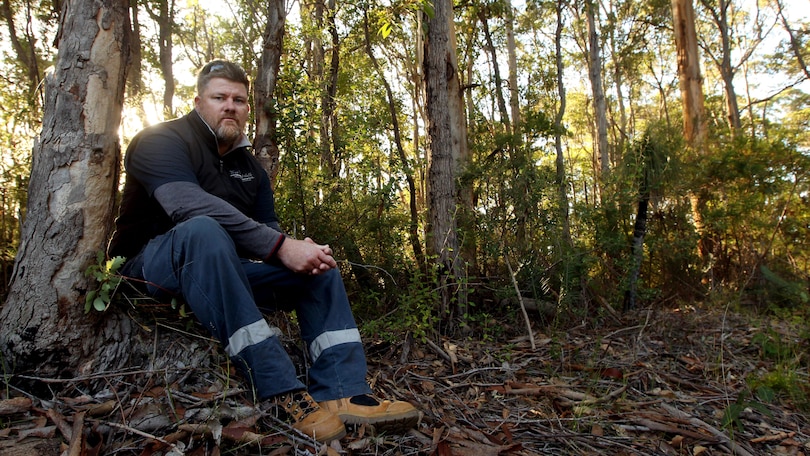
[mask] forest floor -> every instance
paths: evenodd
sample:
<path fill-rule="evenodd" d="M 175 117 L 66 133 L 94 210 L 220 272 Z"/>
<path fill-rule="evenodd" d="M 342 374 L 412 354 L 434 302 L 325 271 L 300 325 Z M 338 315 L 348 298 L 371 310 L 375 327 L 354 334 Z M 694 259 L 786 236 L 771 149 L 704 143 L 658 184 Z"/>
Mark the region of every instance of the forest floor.
<path fill-rule="evenodd" d="M 418 427 L 402 435 L 375 435 L 373 429 L 353 428 L 341 441 L 319 446 L 259 414 L 238 379 L 230 376 L 227 362 L 217 348 L 208 348 L 207 364 L 177 359 L 171 376 L 168 369 L 143 369 L 95 376 L 108 384 L 107 392 L 91 396 L 82 392 L 90 379 L 58 380 L 34 379 L 48 384 L 53 396 L 35 394 L 7 384 L 0 396 L 0 455 L 300 455 L 313 454 L 382 455 L 797 455 L 810 454 L 810 387 L 808 383 L 808 323 L 800 318 L 794 321 L 698 307 L 664 308 L 656 307 L 619 316 L 609 312 L 597 326 L 593 322 L 570 328 L 535 327 L 531 339 L 521 321 L 492 322 L 467 339 L 426 342 L 406 339 L 395 342 L 366 340 L 372 386 L 380 396 L 410 401 L 424 413 Z"/>

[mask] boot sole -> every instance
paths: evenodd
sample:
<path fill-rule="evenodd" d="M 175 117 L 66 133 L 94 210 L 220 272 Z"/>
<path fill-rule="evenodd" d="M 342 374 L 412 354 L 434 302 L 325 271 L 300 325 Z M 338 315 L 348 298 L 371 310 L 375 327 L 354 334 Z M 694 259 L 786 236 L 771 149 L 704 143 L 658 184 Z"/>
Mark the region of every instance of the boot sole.
<path fill-rule="evenodd" d="M 372 426 L 377 433 L 399 433 L 414 428 L 417 424 L 420 418 L 419 413 L 412 413 L 399 416 L 373 417 L 365 417 L 354 415 L 339 415 L 345 424 L 350 425 L 367 425 Z"/>

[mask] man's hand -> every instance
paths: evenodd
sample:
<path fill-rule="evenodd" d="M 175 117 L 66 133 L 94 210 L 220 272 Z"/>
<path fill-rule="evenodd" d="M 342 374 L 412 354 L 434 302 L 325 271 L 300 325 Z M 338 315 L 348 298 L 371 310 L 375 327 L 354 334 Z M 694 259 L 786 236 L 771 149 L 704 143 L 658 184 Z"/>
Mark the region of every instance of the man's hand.
<path fill-rule="evenodd" d="M 321 245 L 316 243 L 308 237 L 303 240 L 298 240 L 290 238 L 285 239 L 276 254 L 280 261 L 288 268 L 297 273 L 316 275 L 338 266 L 332 255 L 332 249 L 327 245 Z"/>

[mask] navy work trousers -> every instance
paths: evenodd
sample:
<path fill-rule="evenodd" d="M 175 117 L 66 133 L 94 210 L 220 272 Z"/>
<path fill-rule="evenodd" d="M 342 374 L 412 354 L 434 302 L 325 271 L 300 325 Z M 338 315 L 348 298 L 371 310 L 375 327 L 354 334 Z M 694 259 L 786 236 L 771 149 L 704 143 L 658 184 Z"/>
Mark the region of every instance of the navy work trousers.
<path fill-rule="evenodd" d="M 309 352 L 311 363 L 308 372 L 308 390 L 315 401 L 332 400 L 371 392 L 366 379 L 367 366 L 362 344 L 339 271 L 335 269 L 313 276 L 295 273 L 283 266 L 240 258 L 231 237 L 213 218 L 201 216 L 178 224 L 172 230 L 151 240 L 140 254 L 126 263 L 124 274 L 145 280 L 150 293 L 157 296 L 166 292 L 182 295 L 200 322 L 225 346 L 225 350 L 244 376 L 253 384 L 258 400 L 306 387 L 297 377 L 295 367 L 279 340 L 280 330 L 269 326 L 262 314 L 262 310 L 295 310 L 303 339 Z"/>

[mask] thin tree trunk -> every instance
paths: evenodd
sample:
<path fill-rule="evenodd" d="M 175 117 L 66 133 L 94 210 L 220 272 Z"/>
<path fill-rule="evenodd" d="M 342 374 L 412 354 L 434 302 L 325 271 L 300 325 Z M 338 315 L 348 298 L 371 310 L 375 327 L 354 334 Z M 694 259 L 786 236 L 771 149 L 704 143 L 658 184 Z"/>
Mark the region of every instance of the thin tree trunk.
<path fill-rule="evenodd" d="M 716 62 L 723 82 L 726 95 L 727 118 L 732 136 L 735 136 L 741 128 L 741 122 L 736 94 L 733 81 L 734 77 L 734 70 L 731 63 L 731 46 L 729 25 L 728 18 L 728 11 L 731 6 L 731 1 L 725 0 L 718 0 L 717 5 L 717 11 L 714 6 L 705 0 L 700 1 L 710 13 L 719 31 L 721 44 L 721 54 L 719 62 Z"/>
<path fill-rule="evenodd" d="M 568 246 L 573 245 L 570 233 L 570 224 L 568 207 L 567 184 L 564 155 L 562 144 L 563 127 L 562 122 L 566 108 L 566 97 L 564 77 L 564 69 L 562 49 L 563 14 L 565 0 L 557 0 L 556 7 L 556 15 L 557 19 L 554 38 L 555 42 L 555 56 L 557 76 L 558 98 L 558 108 L 555 118 L 555 127 L 554 131 L 556 156 L 556 182 L 558 189 L 560 216 L 562 223 L 562 237 Z"/>
<path fill-rule="evenodd" d="M 8 299 L 0 312 L 0 344 L 6 363 L 17 372 L 36 372 L 40 375 L 57 376 L 92 373 L 121 366 L 129 358 L 131 345 L 129 319 L 121 319 L 113 312 L 84 314 L 84 296 L 94 284 L 83 273 L 95 260 L 97 252 L 104 249 L 111 229 L 119 174 L 120 148 L 118 133 L 121 118 L 129 52 L 130 27 L 127 0 L 66 2 L 59 31 L 56 72 L 46 80 L 43 127 L 33 152 L 34 159 L 29 189 L 29 211 L 24 224 Z"/>
<path fill-rule="evenodd" d="M 254 142 L 254 148 L 256 156 L 271 179 L 271 186 L 275 187 L 279 164 L 279 150 L 276 136 L 277 120 L 277 114 L 274 104 L 274 93 L 280 68 L 280 61 L 283 48 L 283 41 L 286 13 L 283 0 L 268 0 L 267 5 L 267 21 L 263 35 L 263 49 L 259 65 L 258 73 L 254 86 L 255 119 L 256 131 Z"/>
<path fill-rule="evenodd" d="M 382 82 L 386 92 L 397 154 L 402 164 L 402 168 L 408 186 L 410 219 L 409 228 L 409 236 L 414 256 L 418 264 L 422 265 L 425 261 L 418 230 L 418 215 L 416 187 L 412 168 L 405 152 L 402 141 L 396 101 L 391 86 L 385 76 L 375 56 L 371 45 L 368 16 L 366 10 L 363 20 L 365 48 L 366 52 L 379 78 Z"/>
<path fill-rule="evenodd" d="M 338 82 L 338 75 L 340 59 L 340 43 L 335 20 L 336 10 L 336 0 L 328 0 L 326 11 L 327 27 L 331 41 L 329 72 L 324 81 L 321 99 L 321 136 L 322 166 L 326 168 L 329 176 L 335 178 L 339 175 L 340 167 L 340 140 L 336 110 L 336 101 Z"/>
<path fill-rule="evenodd" d="M 522 145 L 523 141 L 521 131 L 521 121 L 520 104 L 517 75 L 518 72 L 516 46 L 513 27 L 514 23 L 514 8 L 509 4 L 507 16 L 505 19 L 507 43 L 508 65 L 508 76 L 510 96 L 510 106 L 512 125 L 513 142 L 518 146 Z"/>
<path fill-rule="evenodd" d="M 176 85 L 173 74 L 173 41 L 175 10 L 175 5 L 174 0 L 161 0 L 158 4 L 158 9 L 157 13 L 147 8 L 147 12 L 158 25 L 159 49 L 159 63 L 164 82 L 163 103 L 163 109 L 165 118 L 174 118 L 173 105 L 173 101 Z"/>
<path fill-rule="evenodd" d="M 10 0 L 3 0 L 0 6 L 2 13 L 7 25 L 9 40 L 15 56 L 17 60 L 25 70 L 28 77 L 28 84 L 27 93 L 29 97 L 29 104 L 36 114 L 41 107 L 42 97 L 37 94 L 37 89 L 40 85 L 42 78 L 42 72 L 39 66 L 37 52 L 37 43 L 36 37 L 27 32 L 22 38 L 18 35 L 14 20 L 15 14 L 11 7 Z M 30 16 L 30 8 L 27 13 L 29 23 L 33 22 Z"/>
<path fill-rule="evenodd" d="M 610 173 L 610 154 L 608 148 L 608 129 L 606 101 L 602 81 L 602 62 L 599 36 L 596 27 L 596 6 L 593 0 L 586 0 L 586 15 L 588 28 L 589 46 L 589 78 L 591 83 L 593 95 L 594 114 L 596 123 L 597 143 L 597 156 L 599 163 L 599 171 L 602 182 Z"/>
<path fill-rule="evenodd" d="M 501 122 L 504 126 L 506 132 L 511 133 L 512 129 L 504 95 L 503 94 L 503 85 L 500 73 L 500 68 L 498 62 L 498 55 L 492 39 L 489 27 L 489 21 L 487 8 L 481 8 L 478 13 L 485 39 L 485 49 L 489 52 L 492 64 L 494 83 L 493 91 L 495 95 Z"/>

